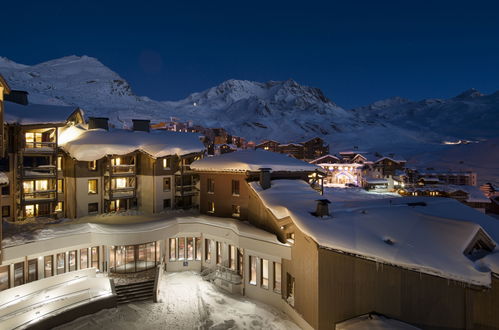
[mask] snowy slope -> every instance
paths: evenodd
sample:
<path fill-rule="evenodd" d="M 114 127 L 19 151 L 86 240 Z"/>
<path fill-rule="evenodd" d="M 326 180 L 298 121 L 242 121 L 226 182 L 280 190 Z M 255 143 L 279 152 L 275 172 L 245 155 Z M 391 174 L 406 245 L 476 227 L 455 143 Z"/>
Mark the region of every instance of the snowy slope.
<path fill-rule="evenodd" d="M 492 163 L 480 163 L 479 177 L 486 177 L 488 181 L 499 183 L 499 172 L 496 153 L 491 152 L 498 144 L 489 142 L 499 137 L 499 92 L 485 95 L 473 89 L 468 90 L 450 99 L 429 99 L 413 101 L 399 97 L 380 101 L 364 107 L 348 110 L 341 108 L 325 96 L 320 89 L 303 86 L 292 80 L 260 83 L 242 80 L 229 80 L 207 90 L 195 93 L 182 100 L 161 102 L 135 95 L 127 81 L 95 59 L 87 56 L 69 56 L 31 66 L 19 64 L 0 56 L 0 72 L 14 88 L 29 91 L 31 103 L 81 106 L 89 115 L 108 116 L 117 127 L 127 126 L 131 118 L 149 118 L 157 122 L 168 119 L 172 116 L 208 127 L 223 127 L 231 133 L 251 140 L 274 139 L 282 142 L 299 141 L 317 136 L 322 137 L 329 142 L 332 153 L 358 146 L 362 150 L 379 152 L 383 154 L 394 152 L 409 160 L 416 159 L 420 165 L 436 162 L 451 165 L 462 162 L 472 165 L 482 159 Z M 454 141 L 469 140 L 479 142 L 465 146 L 443 145 L 443 141 Z"/>

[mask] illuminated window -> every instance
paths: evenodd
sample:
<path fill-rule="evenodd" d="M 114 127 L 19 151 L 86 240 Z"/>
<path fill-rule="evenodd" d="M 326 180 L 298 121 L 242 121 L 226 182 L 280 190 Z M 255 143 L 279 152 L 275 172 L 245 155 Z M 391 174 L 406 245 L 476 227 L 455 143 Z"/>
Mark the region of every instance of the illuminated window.
<path fill-rule="evenodd" d="M 62 164 L 63 161 L 61 156 L 57 157 L 57 170 L 61 171 L 63 169 Z"/>
<path fill-rule="evenodd" d="M 121 165 L 121 158 L 119 157 L 114 158 L 112 160 L 112 164 L 113 166 L 117 166 Z"/>
<path fill-rule="evenodd" d="M 60 201 L 59 203 L 58 201 L 55 207 L 54 212 L 63 212 L 63 202 Z"/>
<path fill-rule="evenodd" d="M 185 258 L 185 251 L 186 253 L 185 244 L 185 238 L 183 237 L 179 238 L 178 239 L 178 260 L 184 260 Z"/>
<path fill-rule="evenodd" d="M 171 191 L 171 178 L 163 178 L 163 191 L 166 192 Z"/>
<path fill-rule="evenodd" d="M 176 253 L 177 239 L 175 238 L 170 238 L 169 241 L 169 260 L 172 260 L 170 261 L 176 260 Z"/>
<path fill-rule="evenodd" d="M 63 193 L 64 189 L 63 185 L 63 181 L 62 179 L 58 179 L 57 182 L 57 192 L 59 193 Z"/>
<path fill-rule="evenodd" d="M 163 168 L 166 169 L 170 169 L 171 167 L 171 158 L 164 158 L 163 161 Z"/>
<path fill-rule="evenodd" d="M 269 261 L 265 259 L 260 259 L 261 261 L 261 265 L 260 270 L 261 274 L 261 287 L 265 289 L 268 289 L 269 285 Z"/>
<path fill-rule="evenodd" d="M 257 262 L 256 257 L 252 256 L 249 256 L 249 284 L 254 285 L 256 285 L 257 281 Z"/>
<path fill-rule="evenodd" d="M 91 161 L 90 162 L 89 160 L 88 165 L 89 170 L 94 171 L 98 170 L 97 169 L 97 161 L 95 160 Z"/>
<path fill-rule="evenodd" d="M 45 256 L 44 259 L 44 276 L 45 278 L 49 277 L 53 275 L 53 256 L 51 255 L 49 256 Z"/>
<path fill-rule="evenodd" d="M 194 258 L 194 239 L 191 237 L 187 237 L 186 241 L 187 243 L 187 260 L 193 260 Z"/>
<path fill-rule="evenodd" d="M 214 193 L 215 187 L 215 183 L 214 179 L 207 179 L 207 192 L 210 193 Z"/>
<path fill-rule="evenodd" d="M 36 258 L 34 259 L 28 260 L 28 275 L 27 282 L 32 282 L 38 280 L 38 259 Z"/>
<path fill-rule="evenodd" d="M 220 242 L 216 242 L 216 262 L 217 264 L 221 264 L 222 262 L 222 243 Z"/>
<path fill-rule="evenodd" d="M 88 248 L 84 248 L 80 250 L 80 269 L 85 269 L 89 267 Z"/>
<path fill-rule="evenodd" d="M 113 179 L 112 184 L 112 188 L 115 189 L 120 189 L 127 188 L 127 179 L 125 178 L 115 178 L 117 179 Z"/>
<path fill-rule="evenodd" d="M 229 268 L 233 270 L 236 270 L 236 250 L 235 246 L 231 245 L 229 245 Z"/>
<path fill-rule="evenodd" d="M 236 217 L 240 217 L 240 206 L 238 205 L 232 205 L 232 216 Z"/>
<path fill-rule="evenodd" d="M 35 205 L 25 205 L 25 217 L 30 218 L 35 216 Z"/>
<path fill-rule="evenodd" d="M 274 262 L 274 275 L 273 288 L 274 292 L 279 293 L 281 293 L 281 271 L 282 273 L 281 267 L 281 263 Z"/>
<path fill-rule="evenodd" d="M 89 179 L 88 182 L 88 194 L 97 194 L 98 192 L 98 180 L 96 179 Z"/>
<path fill-rule="evenodd" d="M 76 259 L 77 261 L 77 250 L 72 250 L 74 251 L 70 251 L 68 257 L 68 262 L 69 268 L 68 266 L 68 271 L 73 271 L 77 270 Z"/>
<path fill-rule="evenodd" d="M 44 191 L 48 190 L 48 180 L 36 180 L 35 183 L 35 190 L 38 191 Z"/>
<path fill-rule="evenodd" d="M 91 250 L 91 267 L 99 269 L 99 247 L 92 247 Z"/>
<path fill-rule="evenodd" d="M 66 265 L 65 257 L 65 253 L 60 253 L 56 255 L 56 274 L 61 274 L 65 273 L 65 263 Z"/>
<path fill-rule="evenodd" d="M 215 211 L 215 203 L 213 202 L 209 202 L 208 213 L 214 213 Z"/>
<path fill-rule="evenodd" d="M 34 181 L 24 181 L 23 184 L 23 192 L 26 193 L 32 193 L 34 190 Z"/>

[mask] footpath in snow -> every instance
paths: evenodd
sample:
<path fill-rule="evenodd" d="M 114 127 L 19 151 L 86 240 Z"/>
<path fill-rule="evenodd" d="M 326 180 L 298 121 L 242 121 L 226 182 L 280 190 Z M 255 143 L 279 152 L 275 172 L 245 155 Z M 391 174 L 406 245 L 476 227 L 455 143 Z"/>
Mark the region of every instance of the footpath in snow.
<path fill-rule="evenodd" d="M 219 330 L 228 329 L 300 329 L 285 314 L 270 306 L 244 297 L 226 293 L 211 283 L 203 280 L 199 274 L 194 272 L 167 273 L 160 285 L 160 302 L 129 303 L 110 310 L 104 310 L 92 315 L 80 318 L 72 322 L 56 328 L 60 330 L 95 329 L 213 329 Z"/>

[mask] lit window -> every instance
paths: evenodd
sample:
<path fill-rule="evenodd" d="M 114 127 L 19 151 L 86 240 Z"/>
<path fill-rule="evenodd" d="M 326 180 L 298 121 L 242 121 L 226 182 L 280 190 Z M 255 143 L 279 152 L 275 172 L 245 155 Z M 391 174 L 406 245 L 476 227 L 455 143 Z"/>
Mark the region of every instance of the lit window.
<path fill-rule="evenodd" d="M 127 187 L 127 179 L 125 178 L 115 178 L 117 179 L 113 179 L 113 189 L 122 189 Z"/>
<path fill-rule="evenodd" d="M 89 261 L 88 256 L 88 248 L 84 248 L 80 250 L 80 269 L 85 269 L 89 267 L 88 262 Z"/>
<path fill-rule="evenodd" d="M 61 274 L 65 273 L 65 253 L 60 253 L 56 255 L 56 274 Z"/>
<path fill-rule="evenodd" d="M 61 156 L 57 157 L 57 170 L 61 171 L 62 169 L 62 161 L 63 161 Z"/>
<path fill-rule="evenodd" d="M 240 217 L 240 206 L 238 205 L 232 205 L 232 216 L 236 217 Z"/>
<path fill-rule="evenodd" d="M 48 180 L 36 180 L 35 183 L 35 190 L 38 191 L 44 191 L 48 190 Z"/>
<path fill-rule="evenodd" d="M 98 170 L 97 169 L 97 161 L 95 160 L 91 161 L 90 162 L 89 160 L 88 165 L 89 170 L 94 171 Z"/>
<path fill-rule="evenodd" d="M 113 166 L 117 166 L 121 165 L 121 158 L 119 157 L 114 158 L 112 160 L 112 164 Z"/>
<path fill-rule="evenodd" d="M 98 192 L 98 180 L 96 179 L 89 179 L 88 182 L 88 194 L 97 194 Z"/>
<path fill-rule="evenodd" d="M 197 260 L 201 260 L 202 247 L 201 244 L 201 239 L 200 237 L 196 237 L 195 240 L 195 259 Z"/>
<path fill-rule="evenodd" d="M 269 261 L 265 259 L 260 259 L 261 261 L 261 269 L 260 267 L 261 275 L 261 287 L 265 289 L 268 289 L 269 281 Z"/>
<path fill-rule="evenodd" d="M 51 255 L 49 256 L 45 256 L 44 259 L 44 276 L 45 278 L 49 277 L 53 275 L 53 256 Z"/>
<path fill-rule="evenodd" d="M 235 246 L 231 245 L 229 245 L 229 268 L 233 270 L 236 270 L 236 250 Z"/>
<path fill-rule="evenodd" d="M 57 212 L 63 212 L 63 202 L 58 202 L 55 207 L 54 211 Z"/>
<path fill-rule="evenodd" d="M 256 257 L 252 256 L 249 256 L 249 268 L 250 266 L 249 273 L 249 284 L 254 285 L 256 285 L 257 269 L 257 262 Z"/>
<path fill-rule="evenodd" d="M 26 193 L 32 193 L 34 190 L 34 181 L 24 181 L 23 184 L 23 192 Z"/>
<path fill-rule="evenodd" d="M 91 267 L 99 269 L 99 247 L 92 247 L 91 250 Z"/>
<path fill-rule="evenodd" d="M 187 240 L 187 260 L 193 260 L 194 258 L 194 239 L 191 237 L 187 237 L 186 242 Z"/>
<path fill-rule="evenodd" d="M 69 266 L 68 268 L 69 271 L 73 271 L 77 270 L 76 262 L 77 256 L 77 251 L 75 250 L 69 252 L 68 261 Z"/>
<path fill-rule="evenodd" d="M 62 179 L 58 179 L 57 182 L 57 192 L 59 193 L 63 193 L 64 189 L 63 185 L 63 181 Z"/>
<path fill-rule="evenodd" d="M 207 239 L 205 239 L 205 261 L 210 262 L 211 260 L 211 240 Z"/>
<path fill-rule="evenodd" d="M 183 237 L 179 238 L 178 239 L 178 259 L 180 260 L 184 260 L 185 258 L 185 251 L 186 253 L 185 244 L 185 238 Z"/>
<path fill-rule="evenodd" d="M 215 211 L 215 203 L 213 202 L 209 202 L 208 213 L 214 213 Z"/>
<path fill-rule="evenodd" d="M 35 205 L 25 205 L 25 217 L 30 218 L 35 216 Z"/>
<path fill-rule="evenodd" d="M 216 262 L 217 264 L 221 264 L 222 262 L 222 243 L 220 242 L 216 242 Z"/>
<path fill-rule="evenodd" d="M 169 259 L 172 261 L 176 259 L 176 243 L 177 239 L 175 238 L 170 238 L 169 241 Z"/>

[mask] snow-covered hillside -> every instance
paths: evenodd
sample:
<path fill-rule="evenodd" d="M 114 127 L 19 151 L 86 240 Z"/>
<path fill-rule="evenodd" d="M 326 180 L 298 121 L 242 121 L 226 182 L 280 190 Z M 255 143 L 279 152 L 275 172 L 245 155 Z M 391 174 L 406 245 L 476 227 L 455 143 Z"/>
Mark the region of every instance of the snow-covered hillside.
<path fill-rule="evenodd" d="M 283 142 L 298 141 L 319 136 L 329 142 L 333 152 L 358 146 L 362 150 L 384 153 L 394 152 L 408 159 L 415 158 L 421 167 L 435 162 L 452 167 L 456 164 L 471 164 L 478 159 L 487 159 L 497 165 L 497 157 L 492 152 L 496 144 L 487 141 L 499 137 L 499 92 L 487 96 L 471 88 L 451 99 L 428 99 L 413 101 L 399 97 L 380 101 L 364 107 L 348 110 L 337 105 L 316 88 L 303 86 L 292 80 L 261 83 L 242 80 L 229 80 L 207 90 L 195 93 L 180 101 L 156 101 L 144 96 L 135 95 L 127 81 L 94 58 L 86 56 L 70 56 L 27 67 L 0 56 L 0 72 L 15 89 L 28 90 L 31 103 L 79 106 L 91 115 L 108 116 L 118 127 L 133 118 L 148 118 L 158 122 L 173 116 L 208 127 L 223 127 L 233 134 L 252 140 L 273 139 Z M 486 177 L 499 178 L 498 166 L 490 165 Z M 466 145 L 443 145 L 444 141 L 470 141 L 479 142 Z"/>

